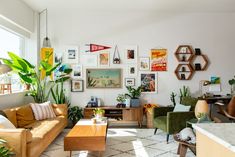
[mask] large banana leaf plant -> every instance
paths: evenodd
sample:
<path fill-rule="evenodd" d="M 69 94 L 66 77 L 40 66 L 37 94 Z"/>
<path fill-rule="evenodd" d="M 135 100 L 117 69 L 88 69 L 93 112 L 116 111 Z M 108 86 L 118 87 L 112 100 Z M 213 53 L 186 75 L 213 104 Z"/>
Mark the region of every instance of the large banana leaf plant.
<path fill-rule="evenodd" d="M 53 53 L 50 54 L 44 59 L 40 61 L 38 70 L 36 67 L 30 63 L 25 59 L 18 56 L 12 52 L 8 52 L 10 59 L 2 59 L 5 64 L 11 67 L 14 72 L 18 73 L 23 82 L 30 85 L 30 90 L 25 94 L 33 97 L 35 102 L 39 103 L 47 101 L 49 97 L 50 93 L 50 87 L 54 84 L 50 81 L 50 77 L 49 77 L 52 73 L 61 63 L 59 63 L 54 66 L 48 63 L 49 58 L 52 54 Z M 41 73 L 42 70 L 46 71 L 45 72 L 46 78 L 45 76 L 42 80 Z"/>

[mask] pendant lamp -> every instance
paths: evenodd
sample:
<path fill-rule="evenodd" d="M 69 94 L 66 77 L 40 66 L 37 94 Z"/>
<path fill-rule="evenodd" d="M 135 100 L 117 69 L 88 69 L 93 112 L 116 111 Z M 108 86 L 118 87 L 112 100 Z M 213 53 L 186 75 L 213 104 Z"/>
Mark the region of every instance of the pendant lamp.
<path fill-rule="evenodd" d="M 45 12 L 46 18 L 46 36 L 43 40 L 43 44 L 42 47 L 51 47 L 51 43 L 49 38 L 48 37 L 48 16 L 47 9 L 46 9 L 41 12 L 40 13 L 40 14 L 44 12 Z"/>

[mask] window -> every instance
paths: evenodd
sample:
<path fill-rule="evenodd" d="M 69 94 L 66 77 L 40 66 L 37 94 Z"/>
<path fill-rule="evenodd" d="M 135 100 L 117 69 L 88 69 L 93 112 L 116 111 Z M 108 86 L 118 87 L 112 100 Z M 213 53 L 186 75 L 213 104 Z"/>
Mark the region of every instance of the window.
<path fill-rule="evenodd" d="M 4 29 L 0 28 L 0 58 L 9 58 L 7 52 L 13 52 L 18 55 L 21 56 L 22 56 L 24 40 L 23 38 L 15 34 Z M 8 82 L 10 78 L 12 86 L 12 91 L 19 91 L 22 89 L 19 76 L 18 75 L 13 73 L 8 73 L 10 74 L 4 74 L 0 75 L 0 83 Z"/>

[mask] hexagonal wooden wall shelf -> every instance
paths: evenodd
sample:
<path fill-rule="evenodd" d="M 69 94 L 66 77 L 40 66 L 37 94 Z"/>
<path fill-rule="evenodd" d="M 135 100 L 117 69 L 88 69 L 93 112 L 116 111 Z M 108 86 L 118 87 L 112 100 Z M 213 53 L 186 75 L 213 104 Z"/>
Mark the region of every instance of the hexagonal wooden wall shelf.
<path fill-rule="evenodd" d="M 191 64 L 194 70 L 197 71 L 202 71 L 206 70 L 206 69 L 208 65 L 208 61 L 207 56 L 206 56 L 202 54 L 198 55 L 194 55 L 193 60 L 192 58 Z"/>
<path fill-rule="evenodd" d="M 175 53 L 175 55 L 178 61 L 181 62 L 190 62 L 192 60 L 193 56 L 194 55 L 193 50 L 190 45 L 179 45 Z"/>
<path fill-rule="evenodd" d="M 194 71 L 190 64 L 178 64 L 177 68 L 175 70 L 175 74 L 179 81 L 180 80 L 190 80 L 194 72 Z"/>

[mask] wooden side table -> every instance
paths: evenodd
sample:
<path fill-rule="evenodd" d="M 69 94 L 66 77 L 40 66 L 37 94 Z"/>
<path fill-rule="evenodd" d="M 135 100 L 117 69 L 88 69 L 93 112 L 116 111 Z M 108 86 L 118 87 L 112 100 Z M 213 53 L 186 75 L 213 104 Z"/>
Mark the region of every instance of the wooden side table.
<path fill-rule="evenodd" d="M 7 91 L 7 93 L 12 93 L 12 91 L 11 84 L 0 84 L 0 92 L 1 94 L 5 94 L 5 91 Z"/>

